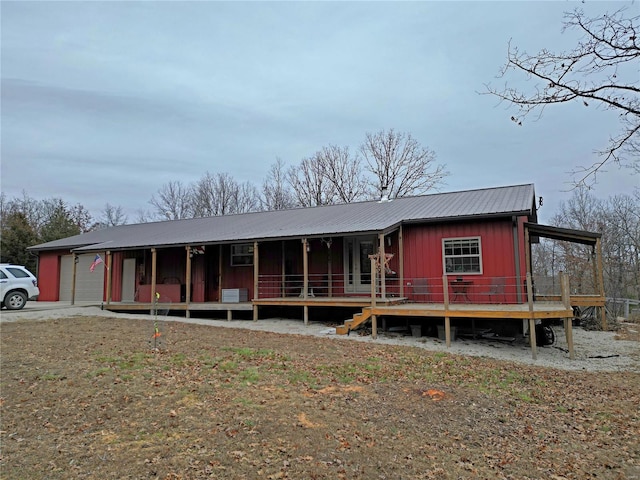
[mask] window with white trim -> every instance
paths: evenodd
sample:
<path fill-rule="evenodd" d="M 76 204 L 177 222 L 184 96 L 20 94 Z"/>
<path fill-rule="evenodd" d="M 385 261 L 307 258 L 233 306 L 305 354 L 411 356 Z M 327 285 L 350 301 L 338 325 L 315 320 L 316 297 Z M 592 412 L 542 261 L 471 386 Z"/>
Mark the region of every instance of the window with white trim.
<path fill-rule="evenodd" d="M 482 273 L 481 244 L 480 237 L 473 237 L 469 238 L 461 238 L 443 239 L 443 252 L 444 270 L 446 274 L 478 274 Z"/>
<path fill-rule="evenodd" d="M 231 266 L 248 266 L 253 265 L 253 258 L 254 248 L 253 244 L 240 244 L 236 245 L 231 245 Z"/>

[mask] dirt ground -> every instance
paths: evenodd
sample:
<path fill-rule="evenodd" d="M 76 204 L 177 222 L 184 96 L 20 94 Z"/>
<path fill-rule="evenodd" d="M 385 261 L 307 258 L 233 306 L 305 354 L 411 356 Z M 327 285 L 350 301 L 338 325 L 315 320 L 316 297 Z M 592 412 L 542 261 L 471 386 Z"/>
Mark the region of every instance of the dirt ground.
<path fill-rule="evenodd" d="M 150 320 L 86 317 L 1 324 L 1 443 L 0 471 L 2 479 L 133 478 L 189 479 L 212 478 L 245 479 L 469 479 L 640 479 L 640 374 L 632 372 L 585 372 L 560 370 L 407 347 L 161 321 L 157 338 Z"/>

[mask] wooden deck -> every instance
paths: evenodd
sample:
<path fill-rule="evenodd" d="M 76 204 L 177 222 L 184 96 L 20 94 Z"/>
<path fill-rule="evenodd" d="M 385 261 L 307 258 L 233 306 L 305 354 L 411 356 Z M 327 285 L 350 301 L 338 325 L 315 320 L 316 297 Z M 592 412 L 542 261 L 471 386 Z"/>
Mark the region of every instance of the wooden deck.
<path fill-rule="evenodd" d="M 531 312 L 528 304 L 485 304 L 457 303 L 449 304 L 447 309 L 444 304 L 426 303 L 408 303 L 397 305 L 377 305 L 371 308 L 372 315 L 387 316 L 444 317 L 459 318 L 502 319 L 543 319 L 573 317 L 573 309 L 567 309 L 562 302 L 534 302 Z"/>

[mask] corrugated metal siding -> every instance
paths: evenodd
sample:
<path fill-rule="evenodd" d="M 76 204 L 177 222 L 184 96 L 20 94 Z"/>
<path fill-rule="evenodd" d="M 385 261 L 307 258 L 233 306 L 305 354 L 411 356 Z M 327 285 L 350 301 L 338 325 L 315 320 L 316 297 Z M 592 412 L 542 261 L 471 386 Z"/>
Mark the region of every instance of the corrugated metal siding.
<path fill-rule="evenodd" d="M 176 281 L 183 285 L 185 284 L 186 260 L 186 249 L 178 247 L 177 248 L 157 249 L 157 284 L 176 282 Z"/>
<path fill-rule="evenodd" d="M 433 291 L 438 292 L 435 300 L 442 301 L 443 256 L 442 240 L 446 238 L 475 237 L 480 237 L 482 250 L 482 274 L 461 275 L 473 280 L 472 294 L 483 295 L 489 288 L 491 277 L 509 277 L 509 283 L 514 283 L 516 273 L 514 251 L 513 226 L 510 220 L 483 221 L 482 222 L 450 223 L 437 225 L 405 227 L 404 231 L 405 281 L 409 282 L 416 278 L 429 278 L 429 283 L 434 285 Z M 520 262 L 523 263 L 524 250 L 522 250 Z M 515 301 L 513 297 L 508 301 Z"/>
<path fill-rule="evenodd" d="M 246 288 L 248 291 L 248 298 L 253 299 L 253 275 L 254 267 L 253 265 L 231 266 L 230 245 L 225 245 L 220 248 L 222 248 L 222 269 L 221 288 L 225 289 Z"/>
<path fill-rule="evenodd" d="M 191 274 L 191 301 L 196 302 L 205 302 L 205 256 L 200 254 L 192 256 L 191 269 L 192 269 Z"/>
<path fill-rule="evenodd" d="M 40 290 L 39 301 L 58 301 L 60 285 L 59 278 L 60 260 L 61 252 L 44 252 L 40 254 L 37 274 L 38 276 L 38 285 Z"/>
<path fill-rule="evenodd" d="M 259 269 L 261 275 L 281 275 L 282 271 L 282 254 L 283 250 L 281 241 L 275 242 L 263 242 L 259 243 Z"/>
<path fill-rule="evenodd" d="M 518 219 L 518 232 L 520 260 L 520 270 L 521 282 L 523 285 L 526 280 L 527 267 L 526 262 L 526 250 L 528 247 L 525 240 L 524 229 L 524 224 L 527 223 L 527 219 L 523 217 Z M 527 289 L 523 287 L 523 293 Z"/>

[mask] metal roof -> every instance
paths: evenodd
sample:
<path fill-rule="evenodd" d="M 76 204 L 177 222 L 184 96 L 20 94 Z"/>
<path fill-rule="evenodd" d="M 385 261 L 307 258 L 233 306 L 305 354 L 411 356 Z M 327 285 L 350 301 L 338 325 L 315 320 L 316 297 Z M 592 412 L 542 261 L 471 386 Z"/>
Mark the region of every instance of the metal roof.
<path fill-rule="evenodd" d="M 191 245 L 299 237 L 324 236 L 373 232 L 383 232 L 404 223 L 428 222 L 498 216 L 527 215 L 530 221 L 536 221 L 534 184 L 519 185 L 400 198 L 388 201 L 373 201 L 317 207 L 158 222 L 117 226 L 66 238 L 30 247 L 33 251 L 60 249 L 72 249 L 80 251 L 114 250 L 158 246 Z"/>
<path fill-rule="evenodd" d="M 592 246 L 597 244 L 597 240 L 602 236 L 600 233 L 564 228 L 552 226 L 528 223 L 524 224 L 531 234 L 542 237 L 578 243 Z"/>

